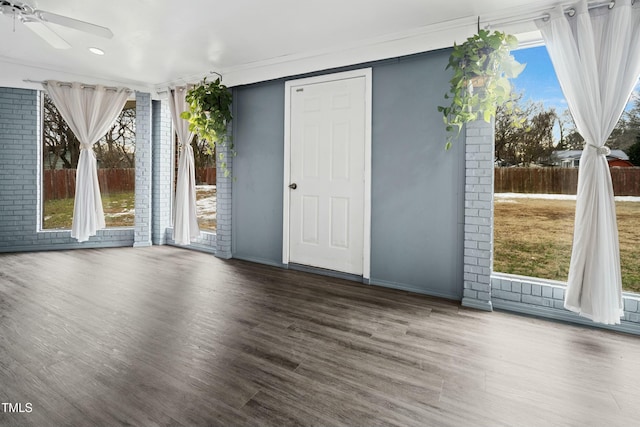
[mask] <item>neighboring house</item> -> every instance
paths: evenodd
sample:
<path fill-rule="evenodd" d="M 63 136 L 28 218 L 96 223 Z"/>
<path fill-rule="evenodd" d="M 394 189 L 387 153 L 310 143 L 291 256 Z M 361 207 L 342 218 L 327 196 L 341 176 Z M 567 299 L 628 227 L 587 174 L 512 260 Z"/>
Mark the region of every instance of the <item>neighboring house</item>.
<path fill-rule="evenodd" d="M 551 165 L 557 167 L 574 168 L 579 167 L 580 158 L 582 154 L 583 150 L 566 150 L 562 151 L 554 151 L 551 156 Z M 631 167 L 635 166 L 629 161 L 628 155 L 621 150 L 615 149 L 606 157 L 610 167 Z"/>

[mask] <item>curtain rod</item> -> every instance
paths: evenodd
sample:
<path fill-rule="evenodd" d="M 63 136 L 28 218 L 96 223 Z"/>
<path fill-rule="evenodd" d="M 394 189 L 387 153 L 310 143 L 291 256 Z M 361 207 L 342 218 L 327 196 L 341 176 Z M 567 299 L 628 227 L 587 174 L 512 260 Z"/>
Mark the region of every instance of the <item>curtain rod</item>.
<path fill-rule="evenodd" d="M 134 91 L 128 88 L 123 88 L 108 86 L 104 86 L 105 90 L 116 91 L 123 89 L 128 93 L 132 93 Z M 23 82 L 39 84 L 44 85 L 48 85 L 47 81 L 40 81 L 28 79 L 23 79 Z M 81 88 L 95 89 L 98 85 L 81 84 Z M 66 86 L 71 87 L 73 83 L 69 82 L 58 82 L 58 86 Z"/>
<path fill-rule="evenodd" d="M 539 11 L 530 13 L 538 16 L 512 19 L 506 18 L 501 20 L 497 19 L 492 22 L 491 21 L 487 22 L 484 26 L 485 29 L 489 28 L 492 24 L 507 25 L 511 25 L 541 19 L 546 21 L 550 19 L 551 15 L 548 13 L 541 13 L 541 16 Z M 611 10 L 615 5 L 615 0 L 610 0 L 608 1 L 603 1 L 588 3 L 588 9 L 590 10 L 607 6 Z M 564 13 L 572 17 L 576 14 L 576 10 L 574 6 L 570 6 L 564 10 Z M 634 4 L 635 0 L 631 3 Z"/>
<path fill-rule="evenodd" d="M 168 84 L 166 89 L 158 90 L 156 90 L 156 94 L 160 95 L 163 94 L 168 94 L 171 90 L 171 84 Z M 214 74 L 218 76 L 220 80 L 221 82 L 223 77 L 223 75 L 215 71 L 209 71 L 209 74 Z M 184 86 L 188 85 L 186 82 Z M 160 86 L 162 85 L 157 85 Z"/>

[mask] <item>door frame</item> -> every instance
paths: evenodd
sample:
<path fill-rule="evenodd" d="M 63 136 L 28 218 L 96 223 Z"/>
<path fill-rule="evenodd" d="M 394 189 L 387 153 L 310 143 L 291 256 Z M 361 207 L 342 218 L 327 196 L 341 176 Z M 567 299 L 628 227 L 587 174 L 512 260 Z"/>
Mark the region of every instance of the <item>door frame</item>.
<path fill-rule="evenodd" d="M 363 238 L 363 279 L 370 279 L 371 239 L 371 155 L 372 133 L 372 68 L 365 68 L 356 70 L 293 80 L 285 81 L 284 126 L 284 170 L 283 193 L 283 245 L 282 260 L 283 264 L 288 265 L 290 260 L 289 235 L 290 190 L 287 186 L 290 184 L 291 162 L 291 90 L 297 87 L 348 79 L 364 77 L 365 81 L 365 130 L 364 153 L 364 212 L 363 225 L 364 229 Z"/>

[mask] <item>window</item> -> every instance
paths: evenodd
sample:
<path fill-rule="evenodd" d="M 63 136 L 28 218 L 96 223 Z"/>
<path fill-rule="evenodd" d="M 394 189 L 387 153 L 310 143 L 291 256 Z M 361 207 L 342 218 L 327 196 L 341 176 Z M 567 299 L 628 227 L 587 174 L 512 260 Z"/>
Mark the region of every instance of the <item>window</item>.
<path fill-rule="evenodd" d="M 527 63 L 525 70 L 514 82 L 516 108 L 513 113 L 499 107 L 496 122 L 494 234 L 494 271 L 562 281 L 567 281 L 571 254 L 578 169 L 583 140 L 576 130 L 544 46 L 512 52 L 519 62 Z M 640 293 L 640 230 L 637 226 L 640 215 L 640 136 L 640 85 L 638 85 L 607 144 L 612 150 L 609 162 L 616 199 L 617 220 L 619 233 L 623 290 Z M 518 114 L 525 119 L 525 125 L 521 130 L 508 127 L 508 114 Z"/>
<path fill-rule="evenodd" d="M 198 224 L 201 231 L 210 232 L 215 232 L 217 223 L 216 216 L 216 176 L 215 153 L 211 151 L 209 144 L 205 141 L 199 140 L 197 136 L 194 136 L 191 143 L 194 153 L 194 157 L 196 188 L 196 204 Z M 175 193 L 175 181 L 177 178 L 177 171 L 179 155 L 179 147 L 177 138 L 174 134 L 175 147 L 174 172 L 174 195 Z"/>
<path fill-rule="evenodd" d="M 80 152 L 79 142 L 47 94 L 42 92 L 42 142 L 43 146 L 42 221 L 42 229 L 71 229 L 74 203 L 76 169 Z M 132 227 L 134 223 L 135 149 L 135 100 L 129 100 L 114 124 L 100 141 L 93 146 L 97 161 L 100 188 L 107 227 Z"/>

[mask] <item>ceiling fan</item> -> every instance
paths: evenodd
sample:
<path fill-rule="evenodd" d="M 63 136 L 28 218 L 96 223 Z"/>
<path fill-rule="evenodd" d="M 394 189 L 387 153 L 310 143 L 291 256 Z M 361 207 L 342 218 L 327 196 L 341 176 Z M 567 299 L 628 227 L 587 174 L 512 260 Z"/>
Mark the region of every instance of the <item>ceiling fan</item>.
<path fill-rule="evenodd" d="M 52 23 L 95 35 L 106 38 L 112 38 L 113 34 L 109 28 L 100 26 L 65 16 L 41 10 L 38 10 L 24 3 L 4 0 L 0 0 L 0 14 L 7 15 L 20 22 L 55 48 L 60 49 L 67 49 L 72 48 L 70 44 L 50 28 L 47 24 Z"/>

